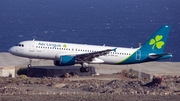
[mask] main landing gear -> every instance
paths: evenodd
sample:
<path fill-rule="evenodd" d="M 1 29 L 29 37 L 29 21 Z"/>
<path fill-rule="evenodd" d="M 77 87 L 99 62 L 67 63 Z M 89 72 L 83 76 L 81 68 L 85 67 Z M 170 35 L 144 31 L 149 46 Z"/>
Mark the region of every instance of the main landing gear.
<path fill-rule="evenodd" d="M 84 63 L 80 65 L 83 67 L 80 68 L 80 72 L 89 72 L 90 70 L 89 66 L 88 68 L 88 63 Z"/>

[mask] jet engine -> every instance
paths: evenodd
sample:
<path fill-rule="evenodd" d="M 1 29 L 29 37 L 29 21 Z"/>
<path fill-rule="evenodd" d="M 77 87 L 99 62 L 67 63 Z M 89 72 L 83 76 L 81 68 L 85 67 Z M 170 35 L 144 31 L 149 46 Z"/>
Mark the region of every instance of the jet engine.
<path fill-rule="evenodd" d="M 54 60 L 54 65 L 57 66 L 68 66 L 76 64 L 75 63 L 75 57 L 73 56 L 60 56 L 59 60 Z"/>

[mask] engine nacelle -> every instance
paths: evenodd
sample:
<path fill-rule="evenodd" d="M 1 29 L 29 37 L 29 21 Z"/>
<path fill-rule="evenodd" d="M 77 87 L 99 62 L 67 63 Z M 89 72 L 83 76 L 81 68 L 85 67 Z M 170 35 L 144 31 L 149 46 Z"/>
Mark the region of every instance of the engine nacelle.
<path fill-rule="evenodd" d="M 75 63 L 75 57 L 71 56 L 60 56 L 60 59 L 59 60 L 55 60 L 54 63 L 54 65 L 59 66 L 68 66 L 76 64 Z"/>

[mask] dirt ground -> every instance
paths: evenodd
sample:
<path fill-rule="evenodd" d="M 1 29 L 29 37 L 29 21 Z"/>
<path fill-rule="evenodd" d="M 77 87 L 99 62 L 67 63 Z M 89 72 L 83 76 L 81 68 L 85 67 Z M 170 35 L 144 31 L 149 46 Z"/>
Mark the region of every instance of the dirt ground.
<path fill-rule="evenodd" d="M 106 75 L 101 74 L 100 76 L 82 77 L 59 78 L 57 77 L 51 78 L 53 77 L 33 78 L 27 77 L 24 75 L 19 76 L 15 78 L 5 77 L 0 77 L 0 101 L 60 101 L 58 100 L 74 101 L 81 100 L 79 101 L 85 100 L 92 101 L 96 100 L 101 101 L 107 100 L 122 101 L 137 101 L 141 100 L 146 101 L 167 101 L 171 100 L 172 101 L 176 101 L 180 99 L 180 77 L 177 76 L 173 77 L 170 76 L 156 77 L 152 80 L 144 79 L 130 78 L 126 77 L 122 74 L 118 74 Z"/>
<path fill-rule="evenodd" d="M 34 96 L 28 95 L 14 95 L 10 96 L 0 96 L 0 100 L 3 101 L 96 101 L 94 100 L 99 101 L 179 101 L 179 96 L 172 95 L 166 96 L 153 96 L 147 95 L 149 96 L 145 95 L 146 96 L 140 95 L 133 96 L 131 95 L 122 96 L 116 95 L 100 95 L 102 96 L 94 95 L 79 96 L 67 95 L 62 95 L 64 96 L 56 95 L 32 95 Z"/>

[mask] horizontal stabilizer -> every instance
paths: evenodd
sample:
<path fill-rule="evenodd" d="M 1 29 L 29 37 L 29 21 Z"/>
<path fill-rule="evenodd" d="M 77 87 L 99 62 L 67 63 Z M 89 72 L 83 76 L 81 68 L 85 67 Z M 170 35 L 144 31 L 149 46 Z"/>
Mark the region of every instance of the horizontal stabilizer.
<path fill-rule="evenodd" d="M 172 54 L 170 53 L 163 53 L 159 54 L 153 53 L 151 53 L 150 52 L 149 57 L 153 59 L 158 58 L 169 56 L 172 57 Z"/>

